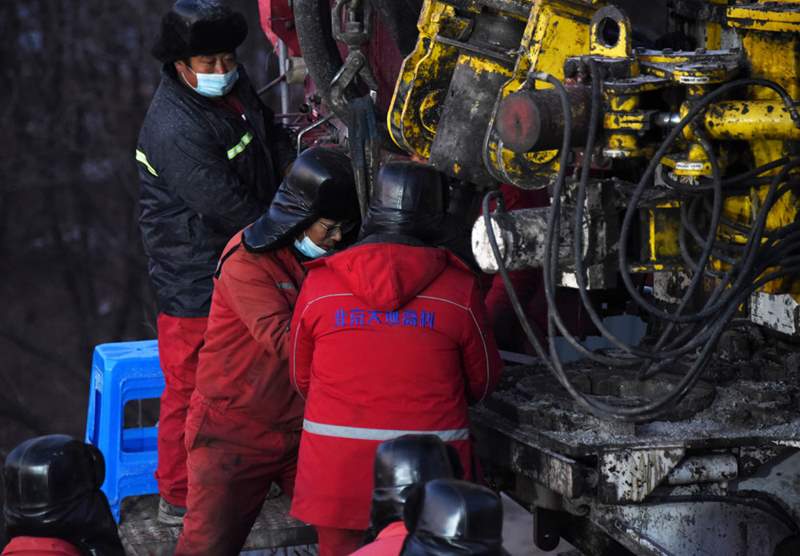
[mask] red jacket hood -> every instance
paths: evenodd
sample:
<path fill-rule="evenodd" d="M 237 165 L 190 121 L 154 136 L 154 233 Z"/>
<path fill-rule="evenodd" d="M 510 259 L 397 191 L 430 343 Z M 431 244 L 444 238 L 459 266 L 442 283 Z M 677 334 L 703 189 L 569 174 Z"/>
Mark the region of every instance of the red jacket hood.
<path fill-rule="evenodd" d="M 457 260 L 444 249 L 429 247 L 421 247 L 392 243 L 373 243 L 356 246 L 340 253 L 314 262 L 308 265 L 311 268 L 324 265 L 331 269 L 348 287 L 352 293 L 370 307 L 384 311 L 396 310 L 405 305 L 424 289 L 445 270 L 449 261 Z M 467 267 L 458 261 L 459 266 Z"/>

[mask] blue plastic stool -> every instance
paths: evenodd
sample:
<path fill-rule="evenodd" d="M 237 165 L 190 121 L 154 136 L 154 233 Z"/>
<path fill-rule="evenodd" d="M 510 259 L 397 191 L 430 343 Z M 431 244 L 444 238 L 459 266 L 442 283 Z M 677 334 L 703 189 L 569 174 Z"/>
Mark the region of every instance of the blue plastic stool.
<path fill-rule="evenodd" d="M 86 432 L 86 441 L 98 447 L 105 457 L 106 471 L 102 491 L 106 494 L 115 520 L 119 522 L 120 504 L 124 497 L 157 493 L 158 489 L 154 474 L 157 464 L 157 427 L 135 428 L 124 428 L 124 409 L 126 402 L 160 397 L 165 386 L 165 382 L 159 363 L 157 340 L 102 344 L 95 347 L 93 358 Z"/>

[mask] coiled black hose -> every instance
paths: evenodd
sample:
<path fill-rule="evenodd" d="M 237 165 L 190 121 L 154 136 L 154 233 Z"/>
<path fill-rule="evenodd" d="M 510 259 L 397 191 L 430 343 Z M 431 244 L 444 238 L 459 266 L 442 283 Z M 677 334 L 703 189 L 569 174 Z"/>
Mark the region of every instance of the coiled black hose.
<path fill-rule="evenodd" d="M 706 318 L 721 308 L 721 304 L 712 308 L 707 308 L 692 315 L 672 315 L 661 310 L 650 303 L 638 292 L 631 278 L 627 258 L 628 237 L 639 201 L 657 166 L 684 128 L 688 125 L 714 101 L 733 90 L 745 86 L 759 86 L 771 89 L 781 96 L 796 123 L 800 118 L 795 117 L 797 111 L 791 98 L 781 86 L 768 80 L 753 78 L 747 78 L 726 83 L 698 100 L 676 127 L 672 129 L 652 158 L 632 195 L 621 226 L 618 259 L 620 275 L 629 294 L 642 309 L 654 316 L 666 320 L 680 322 L 689 322 Z M 774 196 L 774 190 L 777 186 L 773 178 L 768 195 Z M 767 219 L 764 211 L 761 226 L 763 232 L 763 224 Z M 754 231 L 760 236 L 760 232 L 756 227 Z M 748 253 L 747 262 L 752 261 Z M 786 175 L 783 171 L 780 175 Z"/>
<path fill-rule="evenodd" d="M 767 234 L 768 243 L 762 246 L 767 215 L 778 198 L 791 188 L 786 185 L 781 186 L 791 169 L 799 164 L 794 160 L 782 159 L 722 181 L 717 158 L 710 143 L 700 130 L 694 132 L 710 160 L 713 174 L 711 183 L 702 186 L 715 192 L 707 234 L 704 239 L 693 223 L 688 230 L 702 251 L 697 262 L 689 254 L 684 235 L 681 239 L 684 258 L 696 274 L 674 313 L 666 313 L 656 308 L 657 315 L 666 314 L 668 325 L 653 348 L 646 350 L 626 345 L 606 330 L 592 304 L 586 287 L 582 240 L 583 208 L 589 176 L 591 159 L 599 116 L 599 74 L 591 63 L 593 89 L 590 131 L 584 154 L 573 222 L 575 235 L 574 255 L 577 279 L 582 301 L 596 326 L 607 339 L 631 356 L 624 358 L 611 358 L 591 352 L 572 337 L 560 316 L 555 301 L 555 282 L 558 263 L 558 242 L 560 227 L 561 195 L 569 159 L 571 118 L 568 96 L 560 80 L 545 74 L 535 74 L 534 78 L 551 83 L 560 95 L 565 122 L 565 132 L 548 220 L 544 276 L 548 313 L 549 355 L 545 350 L 524 312 L 509 277 L 495 240 L 488 207 L 492 198 L 501 197 L 500 192 L 491 192 L 483 199 L 483 215 L 490 244 L 516 315 L 535 351 L 557 379 L 580 405 L 599 417 L 634 422 L 649 420 L 674 407 L 691 389 L 699 378 L 722 332 L 742 301 L 755 289 L 779 277 L 800 271 L 800 226 L 794 223 Z M 647 403 L 624 407 L 612 405 L 577 390 L 566 375 L 555 347 L 556 329 L 582 354 L 604 364 L 631 366 L 643 363 L 641 377 L 653 376 L 654 370 L 648 367 L 655 360 L 670 362 L 699 348 L 690 369 L 670 392 L 658 399 Z M 745 246 L 736 246 L 744 254 L 741 260 L 727 259 L 732 264 L 699 313 L 681 315 L 707 270 L 710 257 L 721 254 L 714 250 L 718 228 L 722 219 L 723 185 L 738 186 L 778 166 L 782 172 L 770 179 L 770 188 L 756 218 Z M 631 283 L 624 252 L 632 215 L 657 163 L 681 131 L 712 101 L 735 87 L 754 84 L 771 88 L 794 107 L 790 98 L 777 84 L 759 79 L 747 79 L 727 84 L 699 100 L 677 128 L 662 143 L 632 195 L 621 232 L 620 265 L 625 261 L 623 276 L 629 293 L 637 288 Z M 697 199 L 682 211 L 682 220 L 698 208 Z M 670 334 L 680 322 L 689 325 L 669 342 Z M 650 306 L 637 290 L 634 300 Z M 777 265 L 781 268 L 764 275 L 766 270 Z"/>

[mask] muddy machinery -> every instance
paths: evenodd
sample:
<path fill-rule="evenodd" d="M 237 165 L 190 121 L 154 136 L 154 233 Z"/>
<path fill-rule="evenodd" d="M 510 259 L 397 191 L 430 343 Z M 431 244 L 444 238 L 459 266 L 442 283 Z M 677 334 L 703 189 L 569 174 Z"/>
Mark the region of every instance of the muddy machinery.
<path fill-rule="evenodd" d="M 472 255 L 483 271 L 502 273 L 516 314 L 538 357 L 530 365 L 510 368 L 494 396 L 472 414 L 478 446 L 493 482 L 534 512 L 534 542 L 549 550 L 564 536 L 587 554 L 688 555 L 800 555 L 800 222 L 797 217 L 800 158 L 800 1 L 744 3 L 729 0 L 607 3 L 588 0 L 514 0 L 336 1 L 333 9 L 334 35 L 324 33 L 331 14 L 326 1 L 294 0 L 294 15 L 305 59 L 327 105 L 354 129 L 363 128 L 351 111 L 359 97 L 379 87 L 364 53 L 372 3 L 403 54 L 391 100 L 385 108 L 386 134 L 396 148 L 427 162 L 452 178 L 454 186 L 483 196 L 482 215 L 470 214 Z M 525 268 L 542 268 L 548 309 L 547 330 L 535 330 L 519 303 L 508 273 Z M 591 351 L 572 335 L 559 311 L 558 298 L 565 289 L 577 290 L 583 309 L 612 348 Z M 547 208 L 505 210 L 497 186 L 502 182 L 526 189 L 547 188 L 552 202 Z M 639 345 L 628 345 L 606 327 L 605 315 L 622 310 L 645 318 L 649 332 Z M 360 192 L 366 197 L 377 150 L 363 133 L 355 133 L 362 165 Z M 578 362 L 562 362 L 555 338 L 563 338 L 583 356 Z M 662 27 L 658 35 L 643 36 L 639 26 L 650 22 Z M 332 37 L 349 47 L 343 64 Z M 329 38 L 329 51 L 309 29 Z"/>

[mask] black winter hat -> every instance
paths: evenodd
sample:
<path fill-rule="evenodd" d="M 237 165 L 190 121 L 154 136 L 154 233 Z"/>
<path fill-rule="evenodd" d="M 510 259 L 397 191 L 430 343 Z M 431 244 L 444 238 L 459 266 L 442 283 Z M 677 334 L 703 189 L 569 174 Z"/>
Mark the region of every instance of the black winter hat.
<path fill-rule="evenodd" d="M 106 496 L 100 491 L 105 472 L 103 456 L 96 447 L 65 435 L 49 435 L 31 439 L 14 448 L 6 459 L 3 469 L 3 481 L 5 496 L 3 511 L 7 531 L 10 536 L 29 536 L 52 537 L 67 540 L 82 549 L 82 553 L 101 554 L 124 554 L 116 527 Z"/>
<path fill-rule="evenodd" d="M 5 502 L 7 506 L 27 510 L 35 510 L 45 506 L 66 503 L 77 497 L 99 489 L 104 479 L 104 463 L 102 454 L 93 446 L 86 444 L 66 435 L 49 435 L 31 439 L 20 444 L 7 457 L 3 471 L 3 476 L 6 493 Z"/>
<path fill-rule="evenodd" d="M 215 0 L 178 0 L 162 20 L 160 33 L 152 50 L 152 55 L 164 64 L 199 55 L 206 55 L 227 52 L 234 52 L 246 38 L 248 31 L 247 23 L 243 15 L 232 10 L 228 7 Z"/>
<path fill-rule="evenodd" d="M 394 161 L 386 163 L 380 170 L 373 191 L 369 209 L 360 236 L 365 237 L 372 234 L 396 234 L 410 236 L 425 242 L 430 242 L 439 238 L 446 208 L 446 186 L 442 174 L 430 166 L 410 161 Z"/>
<path fill-rule="evenodd" d="M 377 447 L 374 465 L 374 486 L 372 497 L 370 524 L 372 531 L 376 534 L 391 523 L 403 520 L 403 507 L 408 496 L 414 486 L 430 480 L 442 478 L 461 478 L 462 473 L 460 461 L 456 450 L 443 442 L 438 436 L 429 434 L 410 434 L 383 442 Z"/>
<path fill-rule="evenodd" d="M 507 556 L 502 546 L 502 532 L 503 516 L 501 499 L 496 493 L 485 487 L 469 482 L 451 479 L 436 479 L 415 490 L 408 499 L 404 511 L 404 520 L 409 533 L 401 551 L 400 556 L 474 555 L 485 556 Z"/>
<path fill-rule="evenodd" d="M 276 249 L 290 243 L 298 233 L 320 218 L 326 218 L 338 221 L 359 222 L 359 208 L 351 161 L 342 151 L 330 148 L 314 147 L 305 151 L 295 160 L 289 173 L 284 179 L 278 189 L 267 212 L 243 232 L 243 243 L 250 252 L 262 252 Z"/>

